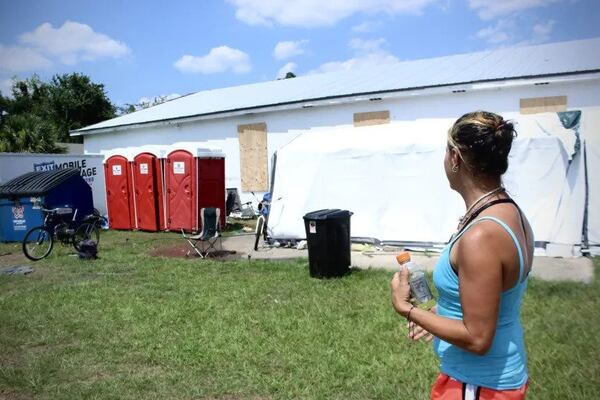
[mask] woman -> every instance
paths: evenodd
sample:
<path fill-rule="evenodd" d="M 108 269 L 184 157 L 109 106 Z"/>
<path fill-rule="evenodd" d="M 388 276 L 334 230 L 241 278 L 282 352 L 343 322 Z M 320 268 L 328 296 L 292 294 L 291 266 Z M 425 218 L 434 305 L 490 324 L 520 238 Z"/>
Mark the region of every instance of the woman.
<path fill-rule="evenodd" d="M 466 210 L 456 232 L 442 253 L 434 271 L 433 278 L 439 297 L 436 307 L 431 312 L 414 307 L 409 301 L 408 271 L 405 267 L 394 275 L 391 284 L 393 306 L 397 312 L 409 320 L 409 336 L 414 340 L 434 336 L 434 349 L 440 361 L 440 373 L 432 389 L 431 399 L 524 399 L 528 377 L 522 327 L 520 321 L 520 308 L 533 258 L 533 237 L 531 228 L 525 217 L 503 188 L 501 178 L 508 166 L 508 157 L 515 134 L 513 124 L 493 113 L 478 111 L 461 116 L 449 131 L 444 167 L 451 188 L 459 193 L 465 201 Z"/>

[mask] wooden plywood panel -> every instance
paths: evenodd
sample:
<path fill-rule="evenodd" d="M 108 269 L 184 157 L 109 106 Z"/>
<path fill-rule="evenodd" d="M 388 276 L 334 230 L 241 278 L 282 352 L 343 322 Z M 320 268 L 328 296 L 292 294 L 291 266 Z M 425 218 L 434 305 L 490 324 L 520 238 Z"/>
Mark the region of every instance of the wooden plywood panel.
<path fill-rule="evenodd" d="M 240 171 L 242 191 L 268 191 L 268 161 L 267 138 L 266 123 L 256 123 L 258 124 L 238 125 L 238 133 L 240 152 Z"/>
<path fill-rule="evenodd" d="M 388 110 L 383 111 L 367 112 L 358 113 L 354 113 L 353 122 L 355 127 L 365 126 L 372 125 L 385 124 L 390 122 L 390 114 Z"/>
<path fill-rule="evenodd" d="M 521 114 L 531 114 L 549 112 L 558 112 L 567 110 L 567 96 L 554 96 L 550 97 L 526 98 L 520 99 L 520 110 Z"/>

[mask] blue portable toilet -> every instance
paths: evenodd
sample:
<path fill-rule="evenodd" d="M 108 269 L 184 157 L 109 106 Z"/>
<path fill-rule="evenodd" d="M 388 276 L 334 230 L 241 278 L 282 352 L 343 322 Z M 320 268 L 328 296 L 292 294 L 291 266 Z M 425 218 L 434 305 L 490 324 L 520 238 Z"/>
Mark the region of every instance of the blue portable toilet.
<path fill-rule="evenodd" d="M 22 241 L 29 229 L 43 224 L 44 218 L 41 208 L 71 207 L 77 213 L 74 220 L 79 221 L 93 212 L 93 201 L 91 187 L 80 175 L 79 170 L 75 168 L 66 168 L 49 171 L 29 172 L 0 185 L 0 241 L 4 242 L 15 241 Z"/>

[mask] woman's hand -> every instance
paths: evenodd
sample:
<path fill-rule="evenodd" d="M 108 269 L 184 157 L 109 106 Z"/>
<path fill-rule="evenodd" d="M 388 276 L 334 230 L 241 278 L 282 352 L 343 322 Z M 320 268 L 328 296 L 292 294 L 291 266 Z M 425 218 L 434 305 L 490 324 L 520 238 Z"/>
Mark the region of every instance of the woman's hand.
<path fill-rule="evenodd" d="M 411 321 L 407 322 L 408 332 L 408 336 L 411 340 L 416 341 L 423 339 L 427 342 L 430 342 L 434 336 L 429 332 L 417 324 Z"/>
<path fill-rule="evenodd" d="M 412 306 L 410 302 L 410 287 L 408 281 L 408 269 L 406 266 L 402 266 L 400 272 L 396 272 L 393 277 L 390 284 L 391 290 L 391 297 L 392 303 L 396 311 L 403 316 L 406 316 Z"/>
<path fill-rule="evenodd" d="M 411 340 L 418 341 L 422 339 L 429 343 L 434 337 L 432 334 L 414 322 L 410 321 L 407 323 L 408 331 L 408 336 Z M 430 311 L 435 314 L 437 310 L 437 306 L 433 306 Z"/>

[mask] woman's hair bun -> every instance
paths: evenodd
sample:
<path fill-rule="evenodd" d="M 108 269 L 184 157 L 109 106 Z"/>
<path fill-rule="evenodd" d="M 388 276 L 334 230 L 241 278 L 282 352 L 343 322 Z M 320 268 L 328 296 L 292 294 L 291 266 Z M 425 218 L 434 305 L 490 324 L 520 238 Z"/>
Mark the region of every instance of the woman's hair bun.
<path fill-rule="evenodd" d="M 475 173 L 490 176 L 500 176 L 508 169 L 508 155 L 511 149 L 513 140 L 516 135 L 513 122 L 503 119 L 500 115 L 485 111 L 476 111 L 462 116 L 455 123 L 449 133 L 452 144 L 457 147 L 468 167 Z"/>

